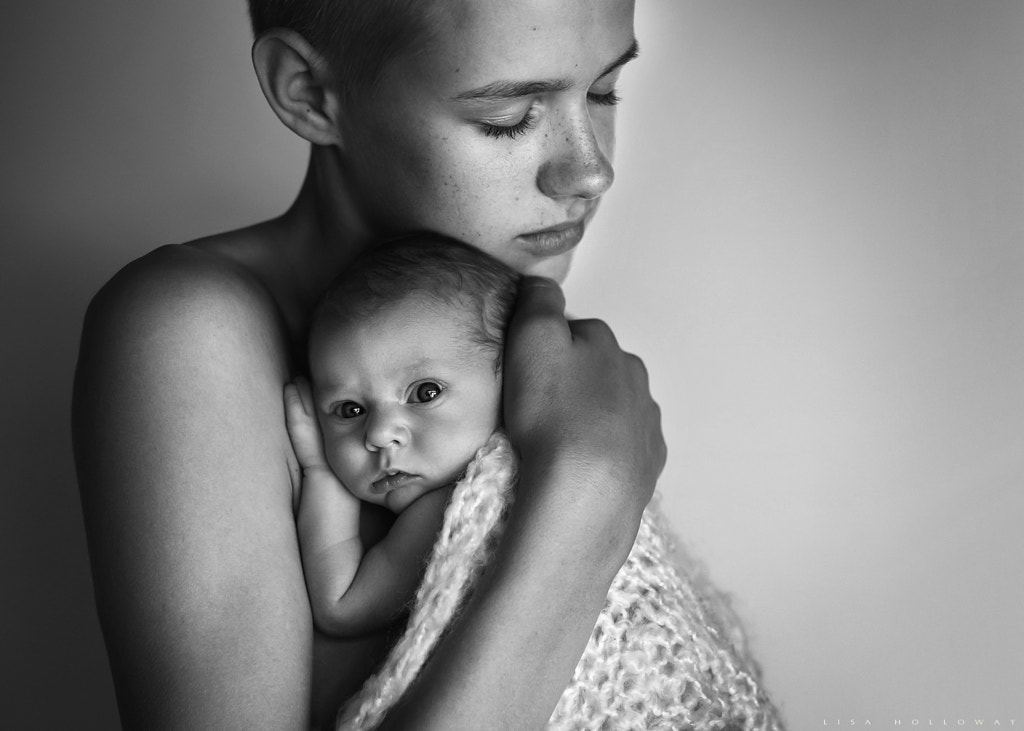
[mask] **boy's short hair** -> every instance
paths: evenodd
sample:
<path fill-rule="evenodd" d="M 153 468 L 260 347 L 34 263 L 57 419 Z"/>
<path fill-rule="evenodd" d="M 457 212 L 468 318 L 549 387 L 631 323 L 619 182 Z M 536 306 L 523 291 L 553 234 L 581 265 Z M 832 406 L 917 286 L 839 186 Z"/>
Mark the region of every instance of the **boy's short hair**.
<path fill-rule="evenodd" d="M 496 371 L 501 369 L 505 330 L 513 310 L 521 277 L 515 270 L 489 255 L 462 242 L 433 233 L 419 233 L 405 236 L 373 246 L 362 254 L 331 283 L 314 312 L 310 341 L 339 324 L 365 319 L 386 308 L 414 297 L 446 306 L 455 306 L 467 316 L 469 343 L 494 354 Z"/>
<path fill-rule="evenodd" d="M 426 0 L 248 0 L 250 18 L 255 37 L 275 27 L 290 28 L 300 34 L 321 53 L 339 77 L 341 91 L 347 95 L 372 90 L 389 62 L 402 54 L 414 51 L 427 42 L 432 26 L 431 19 L 439 4 Z"/>

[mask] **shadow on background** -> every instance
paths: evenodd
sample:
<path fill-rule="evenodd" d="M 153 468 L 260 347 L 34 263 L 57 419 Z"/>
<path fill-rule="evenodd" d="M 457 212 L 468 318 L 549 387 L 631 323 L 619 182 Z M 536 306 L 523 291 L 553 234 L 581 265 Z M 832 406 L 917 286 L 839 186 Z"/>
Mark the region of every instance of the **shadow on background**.
<path fill-rule="evenodd" d="M 5 227 L 5 241 L 33 241 L 32 249 L 6 248 L 3 298 L 5 357 L 2 382 L 4 410 L 2 421 L 5 463 L 11 470 L 0 533 L 4 570 L 3 634 L 4 725 L 13 729 L 74 727 L 116 728 L 118 724 L 112 687 L 96 616 L 70 446 L 70 399 L 72 374 L 82 313 L 100 274 L 89 260 L 51 262 L 39 252 L 56 248 L 37 222 L 31 230 Z"/>
<path fill-rule="evenodd" d="M 283 210 L 296 190 L 306 152 L 272 117 L 259 93 L 248 60 L 249 36 L 243 3 L 143 3 L 113 2 L 89 6 L 65 1 L 45 0 L 12 8 L 0 30 L 0 63 L 8 70 L 9 100 L 0 107 L 2 176 L 0 180 L 0 317 L 4 344 L 0 375 L 0 438 L 7 475 L 6 500 L 0 512 L 0 556 L 3 563 L 2 648 L 0 659 L 4 688 L 0 725 L 10 729 L 63 728 L 118 728 L 114 695 L 95 609 L 70 444 L 70 396 L 81 322 L 90 297 L 117 269 L 149 249 L 249 223 Z"/>

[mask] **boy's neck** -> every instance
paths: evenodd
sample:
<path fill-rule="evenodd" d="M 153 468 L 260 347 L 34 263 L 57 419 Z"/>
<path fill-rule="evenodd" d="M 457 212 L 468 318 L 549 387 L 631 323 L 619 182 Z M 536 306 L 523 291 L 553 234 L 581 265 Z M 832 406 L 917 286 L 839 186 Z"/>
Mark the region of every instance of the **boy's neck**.
<path fill-rule="evenodd" d="M 357 200 L 334 148 L 313 146 L 305 178 L 299 193 L 289 210 L 273 223 L 275 245 L 287 253 L 281 258 L 287 262 L 289 287 L 295 298 L 308 307 L 312 306 L 332 279 L 358 255 L 370 240 L 371 235 L 357 207 Z"/>

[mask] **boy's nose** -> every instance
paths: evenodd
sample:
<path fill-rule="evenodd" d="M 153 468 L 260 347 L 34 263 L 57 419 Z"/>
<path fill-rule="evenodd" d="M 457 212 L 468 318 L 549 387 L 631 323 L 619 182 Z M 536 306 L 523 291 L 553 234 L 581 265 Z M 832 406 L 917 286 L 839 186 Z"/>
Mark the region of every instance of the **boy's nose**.
<path fill-rule="evenodd" d="M 587 200 L 598 198 L 606 192 L 614 180 L 614 168 L 590 119 L 583 117 L 567 121 L 563 130 L 562 142 L 555 147 L 550 158 L 541 167 L 538 173 L 538 186 L 545 195 L 554 198 L 581 198 Z"/>

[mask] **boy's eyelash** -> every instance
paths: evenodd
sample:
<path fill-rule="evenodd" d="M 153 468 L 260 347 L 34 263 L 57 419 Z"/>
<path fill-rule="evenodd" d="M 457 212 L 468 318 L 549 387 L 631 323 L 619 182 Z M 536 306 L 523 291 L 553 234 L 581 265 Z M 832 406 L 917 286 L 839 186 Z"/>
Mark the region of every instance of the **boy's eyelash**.
<path fill-rule="evenodd" d="M 537 114 L 532 108 L 522 120 L 515 124 L 507 126 L 480 123 L 484 133 L 487 137 L 514 139 L 529 131 L 534 125 L 537 119 Z M 614 106 L 620 103 L 621 97 L 613 90 L 603 94 L 588 93 L 588 98 L 591 102 L 603 106 Z"/>
<path fill-rule="evenodd" d="M 538 115 L 531 109 L 523 118 L 522 120 L 513 125 L 508 126 L 494 125 L 483 123 L 481 125 L 485 135 L 489 137 L 514 139 L 525 133 L 534 126 Z"/>
<path fill-rule="evenodd" d="M 588 93 L 588 99 L 596 104 L 606 106 L 614 106 L 620 103 L 621 99 L 616 90 L 613 90 L 603 94 Z"/>

